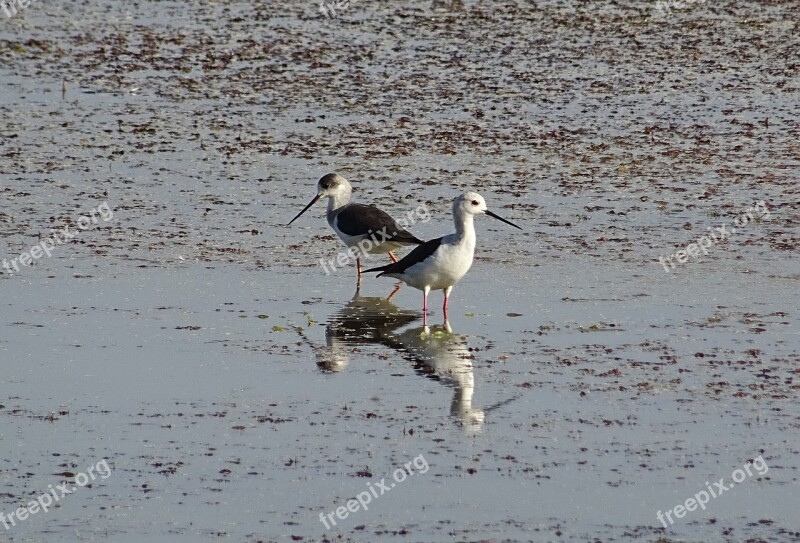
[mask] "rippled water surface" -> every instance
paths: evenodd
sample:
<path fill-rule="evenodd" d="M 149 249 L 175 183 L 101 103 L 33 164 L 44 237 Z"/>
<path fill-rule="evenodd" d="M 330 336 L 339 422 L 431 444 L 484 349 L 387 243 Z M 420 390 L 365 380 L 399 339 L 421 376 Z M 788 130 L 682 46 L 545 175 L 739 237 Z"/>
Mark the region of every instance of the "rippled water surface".
<path fill-rule="evenodd" d="M 800 134 L 800 5 L 793 0 L 688 2 L 661 12 L 650 2 L 349 1 L 323 15 L 315 2 L 32 2 L 9 19 L 0 8 L 0 259 L 0 361 L 0 512 L 16 520 L 0 536 L 12 542 L 77 541 L 408 541 L 800 541 L 798 265 Z M 424 240 L 452 232 L 451 200 L 468 188 L 482 193 L 492 210 L 522 226 L 523 232 L 480 216 L 475 264 L 453 293 L 448 323 L 442 320 L 441 292 L 431 294 L 430 327 L 423 327 L 421 292 L 369 275 L 356 294 L 354 265 L 326 274 L 319 261 L 334 259 L 343 247 L 325 222 L 322 202 L 286 228 L 285 224 L 313 197 L 317 178 L 333 170 L 350 179 L 357 200 L 375 203 L 398 218 L 425 204 L 432 217 L 409 228 Z M 18 510 L 64 482 L 75 490 L 49 509 L 18 515 Z M 728 490 L 691 511 L 675 510 L 722 479 Z M 18 258 L 56 235 L 62 241 L 24 267 Z M 104 458 L 111 472 L 87 481 L 86 471 Z"/>

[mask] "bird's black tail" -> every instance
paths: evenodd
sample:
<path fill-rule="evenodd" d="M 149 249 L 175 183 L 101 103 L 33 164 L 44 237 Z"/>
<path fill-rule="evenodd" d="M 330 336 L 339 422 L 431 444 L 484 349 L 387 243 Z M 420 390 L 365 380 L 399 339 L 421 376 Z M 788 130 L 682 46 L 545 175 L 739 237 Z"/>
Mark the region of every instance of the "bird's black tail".
<path fill-rule="evenodd" d="M 389 264 L 382 266 L 368 269 L 363 271 L 362 273 L 377 272 L 381 272 L 375 277 L 380 277 L 385 272 L 392 266 L 392 264 Z"/>

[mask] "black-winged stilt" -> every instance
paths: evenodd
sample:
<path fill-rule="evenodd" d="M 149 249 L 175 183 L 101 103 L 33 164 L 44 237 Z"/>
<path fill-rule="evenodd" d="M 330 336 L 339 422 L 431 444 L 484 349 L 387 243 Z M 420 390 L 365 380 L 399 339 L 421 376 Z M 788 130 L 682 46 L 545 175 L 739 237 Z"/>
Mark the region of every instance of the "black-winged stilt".
<path fill-rule="evenodd" d="M 489 211 L 482 196 L 474 192 L 467 192 L 455 199 L 453 203 L 453 216 L 456 229 L 455 233 L 425 242 L 417 247 L 396 263 L 369 269 L 364 272 L 379 271 L 378 278 L 383 275 L 400 280 L 424 292 L 423 313 L 426 322 L 427 314 L 427 298 L 430 290 L 444 290 L 443 308 L 445 319 L 447 318 L 448 299 L 454 285 L 463 278 L 472 265 L 476 240 L 473 218 L 476 215 L 484 213 L 516 228 L 522 228 Z"/>
<path fill-rule="evenodd" d="M 398 261 L 392 251 L 407 245 L 421 245 L 422 241 L 403 228 L 389 215 L 375 206 L 355 203 L 351 203 L 352 187 L 344 177 L 334 173 L 329 173 L 322 177 L 317 183 L 317 195 L 286 226 L 290 225 L 322 197 L 328 197 L 327 219 L 330 226 L 347 246 L 355 251 L 359 286 L 362 274 L 361 256 L 364 252 L 372 254 L 387 253 L 393 263 Z"/>

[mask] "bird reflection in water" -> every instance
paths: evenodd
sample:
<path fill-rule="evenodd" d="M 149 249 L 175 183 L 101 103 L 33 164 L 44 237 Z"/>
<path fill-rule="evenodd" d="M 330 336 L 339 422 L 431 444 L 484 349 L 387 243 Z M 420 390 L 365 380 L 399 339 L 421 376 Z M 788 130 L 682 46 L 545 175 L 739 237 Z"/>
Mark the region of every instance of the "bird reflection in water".
<path fill-rule="evenodd" d="M 437 381 L 454 390 L 450 412 L 469 432 L 480 430 L 485 418 L 485 411 L 473 406 L 472 401 L 475 385 L 473 369 L 474 356 L 469 350 L 466 336 L 455 334 L 447 320 L 440 326 L 425 326 L 405 328 L 410 324 L 421 319 L 420 312 L 400 309 L 388 299 L 377 297 L 362 297 L 357 293 L 349 302 L 333 315 L 326 327 L 326 347 L 317 350 L 317 365 L 323 372 L 338 372 L 346 369 L 351 354 L 358 351 L 359 347 L 370 344 L 383 345 L 395 350 L 405 359 L 412 362 L 417 373 Z"/>
<path fill-rule="evenodd" d="M 475 387 L 473 368 L 474 356 L 469 350 L 465 336 L 454 333 L 448 321 L 440 326 L 425 326 L 412 328 L 387 338 L 383 343 L 395 349 L 414 362 L 416 371 L 420 374 L 438 381 L 454 390 L 450 413 L 469 431 L 481 430 L 485 417 L 484 410 L 472 406 L 472 400 Z"/>
<path fill-rule="evenodd" d="M 326 347 L 318 350 L 317 365 L 322 371 L 331 372 L 341 371 L 349 364 L 349 355 L 361 345 L 381 343 L 384 336 L 420 318 L 420 314 L 414 311 L 402 310 L 392 303 L 391 298 L 396 294 L 396 289 L 388 298 L 359 296 L 359 292 L 341 309 L 333 315 L 326 327 Z"/>

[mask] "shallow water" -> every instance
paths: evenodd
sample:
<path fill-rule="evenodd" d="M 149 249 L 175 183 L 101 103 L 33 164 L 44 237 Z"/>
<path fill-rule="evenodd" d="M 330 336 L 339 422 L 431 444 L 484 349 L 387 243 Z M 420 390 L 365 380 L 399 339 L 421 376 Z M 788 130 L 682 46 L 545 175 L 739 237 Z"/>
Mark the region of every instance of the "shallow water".
<path fill-rule="evenodd" d="M 8 541 L 586 541 L 693 541 L 800 540 L 798 501 L 798 278 L 798 5 L 794 2 L 701 2 L 661 15 L 645 2 L 356 2 L 327 20 L 314 2 L 33 3 L 8 21 L 0 11 L 0 148 L 2 257 L 10 261 L 66 225 L 76 237 L 13 275 L 0 268 L 0 325 L 1 512 L 8 514 L 106 457 L 112 473 L 0 533 Z M 453 292 L 448 327 L 443 326 L 439 292 L 432 295 L 431 329 L 422 328 L 421 293 L 405 286 L 388 302 L 394 281 L 367 277 L 356 298 L 353 266 L 326 275 L 319 263 L 342 251 L 317 205 L 289 228 L 284 226 L 313 195 L 315 180 L 330 170 L 348 176 L 360 201 L 375 202 L 398 218 L 425 202 L 433 218 L 410 229 L 425 239 L 451 232 L 450 201 L 468 187 L 482 192 L 491 209 L 523 227 L 523 232 L 480 216 L 475 265 Z M 768 465 L 707 504 L 664 528 L 657 517 L 759 457 Z M 334 526 L 319 520 L 410 463 L 414 473 Z M 668 272 L 658 262 L 724 225 L 736 231 Z M 105 201 L 114 215 L 80 232 L 77 221 Z M 751 208 L 752 221 L 733 226 Z"/>

